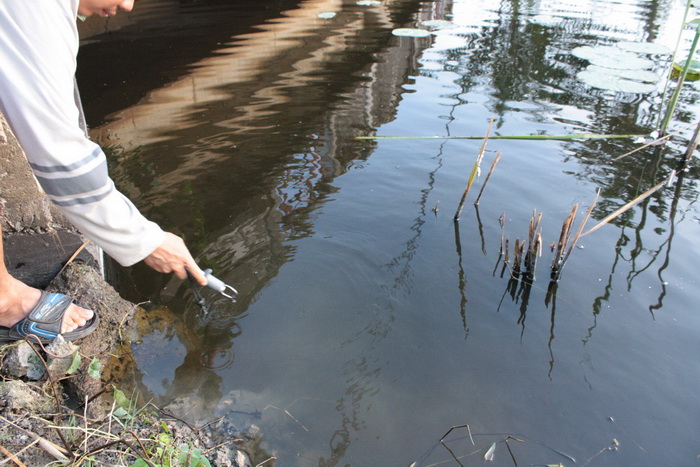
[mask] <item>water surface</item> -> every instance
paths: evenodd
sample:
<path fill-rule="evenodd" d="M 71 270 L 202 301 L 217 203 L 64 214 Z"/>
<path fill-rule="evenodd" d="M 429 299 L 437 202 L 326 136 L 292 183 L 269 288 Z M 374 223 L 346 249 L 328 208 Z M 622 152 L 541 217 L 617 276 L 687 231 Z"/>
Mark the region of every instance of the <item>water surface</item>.
<path fill-rule="evenodd" d="M 457 223 L 454 216 L 482 141 L 462 139 L 355 139 L 359 136 L 482 136 L 493 118 L 492 135 L 648 134 L 656 128 L 669 96 L 662 97 L 669 56 L 649 56 L 660 79 L 656 93 L 620 93 L 591 87 L 576 76 L 589 65 L 570 53 L 575 47 L 633 41 L 661 43 L 674 50 L 685 6 L 682 1 L 566 2 L 386 2 L 372 6 L 337 0 L 252 4 L 217 1 L 186 2 L 141 0 L 134 12 L 108 24 L 87 24 L 78 73 L 93 136 L 109 148 L 114 180 L 150 218 L 185 236 L 198 261 L 241 292 L 236 304 L 210 294 L 208 314 L 199 309 L 187 285 L 139 267 L 119 272 L 120 291 L 135 302 L 152 301 L 134 346 L 139 389 L 161 404 L 184 399 L 195 422 L 222 416 L 235 427 L 259 426 L 263 448 L 281 466 L 334 465 L 459 465 L 480 465 L 494 442 L 494 464 L 633 465 L 695 465 L 698 453 L 700 323 L 696 271 L 699 258 L 696 166 L 600 230 L 582 238 L 558 283 L 549 283 L 550 244 L 557 241 L 563 220 L 576 203 L 580 206 L 576 226 L 600 189 L 590 226 L 670 175 L 690 139 L 697 114 L 697 91 L 691 86 L 684 91 L 671 130 L 680 132 L 663 150 L 651 147 L 617 161 L 613 159 L 641 145 L 632 139 L 556 141 L 489 140 L 481 172 Z M 499 255 L 502 235 L 509 239 L 509 262 L 515 240 L 526 238 L 533 210 L 541 214 L 544 246 L 533 283 L 511 276 Z M 403 26 L 434 30 L 428 38 L 395 37 L 390 31 Z M 503 155 L 476 209 L 472 204 L 498 151 Z M 448 20 L 445 28 L 426 27 L 426 20 Z"/>

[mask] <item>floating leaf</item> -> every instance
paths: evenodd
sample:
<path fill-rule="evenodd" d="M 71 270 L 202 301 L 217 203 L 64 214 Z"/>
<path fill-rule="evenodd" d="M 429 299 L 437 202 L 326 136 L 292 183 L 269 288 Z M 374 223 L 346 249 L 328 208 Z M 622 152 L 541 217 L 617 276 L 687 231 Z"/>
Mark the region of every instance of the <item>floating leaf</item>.
<path fill-rule="evenodd" d="M 659 83 L 660 78 L 657 74 L 650 70 L 633 70 L 625 69 L 607 68 L 594 65 L 589 65 L 585 70 L 607 76 L 613 76 L 624 79 L 646 83 Z"/>
<path fill-rule="evenodd" d="M 494 442 L 487 451 L 484 456 L 484 460 L 487 461 L 493 461 L 494 459 L 495 447 L 496 449 L 496 443 Z"/>
<path fill-rule="evenodd" d="M 577 74 L 577 78 L 581 81 L 595 88 L 618 92 L 648 94 L 655 91 L 657 88 L 656 84 L 652 84 L 635 81 L 618 76 L 612 73 L 602 73 L 586 69 Z"/>
<path fill-rule="evenodd" d="M 623 41 L 616 44 L 616 46 L 626 51 L 637 53 L 653 55 L 670 55 L 673 50 L 662 44 L 646 42 Z"/>
<path fill-rule="evenodd" d="M 700 79 L 700 60 L 692 59 L 690 63 L 687 74 L 685 78 L 686 81 L 696 81 Z M 672 67 L 672 77 L 676 77 L 680 75 L 687 64 L 685 59 L 681 61 L 674 63 Z"/>
<path fill-rule="evenodd" d="M 607 68 L 626 69 L 650 69 L 654 67 L 654 62 L 640 57 L 631 52 L 628 52 L 616 47 L 608 46 L 581 46 L 572 50 L 572 55 L 588 61 L 592 64 Z"/>
<path fill-rule="evenodd" d="M 394 36 L 407 37 L 426 37 L 431 34 L 429 31 L 421 29 L 411 28 L 399 28 L 393 30 L 392 33 Z"/>
<path fill-rule="evenodd" d="M 335 17 L 337 13 L 333 12 L 325 12 L 317 14 L 317 17 L 324 19 L 331 19 Z"/>
<path fill-rule="evenodd" d="M 428 20 L 420 22 L 421 26 L 429 27 L 436 29 L 449 29 L 458 27 L 452 22 L 444 20 Z"/>

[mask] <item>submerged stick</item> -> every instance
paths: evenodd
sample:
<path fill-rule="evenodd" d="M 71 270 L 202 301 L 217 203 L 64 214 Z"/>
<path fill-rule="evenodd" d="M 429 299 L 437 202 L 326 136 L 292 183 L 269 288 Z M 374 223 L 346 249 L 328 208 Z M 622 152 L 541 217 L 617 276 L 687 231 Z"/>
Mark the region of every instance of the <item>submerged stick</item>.
<path fill-rule="evenodd" d="M 505 243 L 505 234 L 504 230 L 505 222 L 505 213 L 503 213 L 499 218 L 499 222 L 501 229 L 501 242 L 500 246 L 499 255 L 504 255 L 507 249 L 507 247 Z"/>
<path fill-rule="evenodd" d="M 495 119 L 492 117 L 489 123 L 489 125 L 481 147 L 477 156 L 477 158 L 472 168 L 466 187 L 459 204 L 456 212 L 453 219 L 454 221 L 458 221 L 465 201 L 467 196 L 476 177 L 480 171 L 480 164 L 483 157 L 488 140 L 492 125 Z"/>
<path fill-rule="evenodd" d="M 501 157 L 501 152 L 499 151 L 496 155 L 482 186 L 476 199 L 473 205 L 477 206 L 487 184 L 495 168 Z"/>

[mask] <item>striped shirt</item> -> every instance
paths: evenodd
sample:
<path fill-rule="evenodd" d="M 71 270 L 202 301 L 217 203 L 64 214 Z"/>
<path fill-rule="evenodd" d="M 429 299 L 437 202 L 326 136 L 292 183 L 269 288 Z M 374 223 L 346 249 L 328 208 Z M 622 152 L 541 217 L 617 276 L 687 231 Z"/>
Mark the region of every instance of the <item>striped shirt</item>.
<path fill-rule="evenodd" d="M 99 146 L 87 138 L 80 125 L 80 112 L 74 97 L 74 80 L 79 40 L 76 22 L 79 0 L 0 0 L 0 108 L 18 140 L 40 185 L 52 201 L 76 227 L 122 265 L 129 266 L 143 259 L 156 249 L 164 240 L 164 233 L 157 224 L 147 220 L 125 196 L 117 190 L 108 174 L 105 154 Z"/>

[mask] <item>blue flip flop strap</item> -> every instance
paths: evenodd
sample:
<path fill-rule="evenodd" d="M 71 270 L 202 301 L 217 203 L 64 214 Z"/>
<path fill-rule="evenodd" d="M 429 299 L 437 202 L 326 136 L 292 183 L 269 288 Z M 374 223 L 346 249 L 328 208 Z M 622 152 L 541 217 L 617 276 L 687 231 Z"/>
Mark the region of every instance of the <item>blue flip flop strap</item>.
<path fill-rule="evenodd" d="M 42 292 L 41 297 L 28 316 L 14 326 L 12 330 L 16 332 L 22 338 L 30 334 L 34 334 L 40 337 L 53 339 L 60 333 L 64 314 L 67 309 L 73 301 L 71 298 L 59 293 Z"/>

